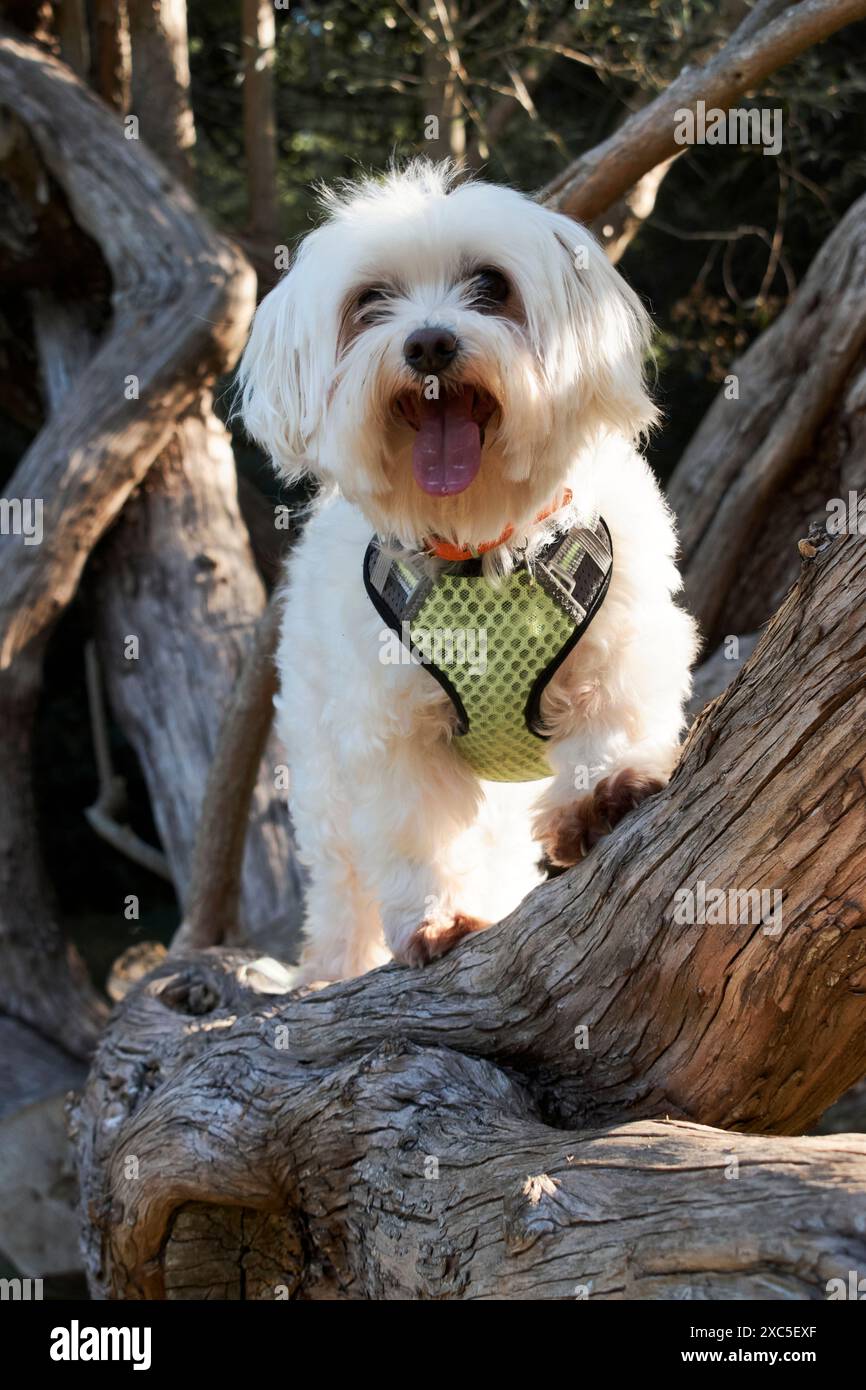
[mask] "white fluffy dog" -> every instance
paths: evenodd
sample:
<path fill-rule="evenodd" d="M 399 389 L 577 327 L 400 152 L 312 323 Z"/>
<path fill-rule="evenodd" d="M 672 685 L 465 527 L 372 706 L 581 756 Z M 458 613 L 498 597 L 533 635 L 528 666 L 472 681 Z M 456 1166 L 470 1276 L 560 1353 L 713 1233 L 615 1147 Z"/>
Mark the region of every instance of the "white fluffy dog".
<path fill-rule="evenodd" d="M 449 168 L 419 161 L 405 170 L 325 195 L 326 220 L 304 240 L 290 271 L 260 305 L 240 370 L 244 424 L 288 480 L 309 472 L 324 485 L 289 568 L 279 665 L 278 717 L 292 776 L 291 801 L 302 859 L 311 872 L 300 980 L 350 978 L 389 958 L 416 965 L 440 955 L 467 933 L 502 919 L 543 876 L 541 861 L 570 866 L 640 800 L 665 784 L 676 761 L 696 642 L 694 624 L 672 599 L 680 588 L 672 518 L 636 443 L 655 417 L 641 374 L 650 327 L 644 309 L 587 230 L 510 189 L 455 179 Z M 445 674 L 408 620 L 384 623 L 381 597 L 387 575 L 405 585 L 408 609 L 422 590 L 452 616 L 468 593 L 475 644 L 462 674 L 447 632 Z M 562 538 L 585 563 L 581 607 L 556 586 Z M 532 725 L 525 693 L 538 674 L 526 652 L 537 642 L 546 676 Z M 580 639 L 563 645 L 563 621 Z"/>

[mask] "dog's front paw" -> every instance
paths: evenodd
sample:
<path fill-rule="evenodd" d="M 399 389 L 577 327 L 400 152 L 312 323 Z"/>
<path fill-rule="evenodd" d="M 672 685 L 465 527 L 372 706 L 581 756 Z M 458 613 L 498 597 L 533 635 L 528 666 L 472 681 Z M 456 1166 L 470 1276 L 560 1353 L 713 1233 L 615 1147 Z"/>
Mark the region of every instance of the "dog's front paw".
<path fill-rule="evenodd" d="M 464 937 L 487 927 L 489 923 L 463 913 L 456 913 L 448 918 L 425 919 L 411 936 L 403 948 L 394 952 L 394 958 L 401 963 L 412 966 L 424 965 L 449 951 Z"/>
<path fill-rule="evenodd" d="M 590 793 L 571 804 L 554 810 L 542 825 L 540 838 L 548 859 L 554 867 L 571 867 L 588 854 L 598 841 L 611 831 L 617 823 L 647 797 L 661 790 L 665 784 L 662 779 L 628 768 L 601 780 Z"/>

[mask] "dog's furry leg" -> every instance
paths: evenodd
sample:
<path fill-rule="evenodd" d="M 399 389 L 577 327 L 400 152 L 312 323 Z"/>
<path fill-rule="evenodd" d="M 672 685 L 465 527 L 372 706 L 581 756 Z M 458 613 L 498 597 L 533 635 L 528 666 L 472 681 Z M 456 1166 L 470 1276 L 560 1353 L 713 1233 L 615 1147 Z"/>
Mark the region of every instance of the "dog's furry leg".
<path fill-rule="evenodd" d="M 571 867 L 588 854 L 598 842 L 645 799 L 662 789 L 668 781 L 678 753 L 678 743 L 665 745 L 639 745 L 621 752 L 596 771 L 583 795 L 575 796 L 575 768 L 582 771 L 585 765 L 576 760 L 567 764 L 537 808 L 535 819 L 535 832 L 549 862 L 556 867 Z M 557 751 L 557 763 L 561 766 L 570 741 L 566 741 Z"/>
<path fill-rule="evenodd" d="M 450 749 L 423 750 L 404 740 L 390 748 L 385 770 L 381 769 L 377 794 L 378 820 L 370 816 L 356 816 L 356 828 L 365 843 L 357 848 L 372 890 L 379 903 L 385 941 L 395 960 L 408 965 L 422 965 L 451 949 L 463 936 L 488 924 L 464 909 L 460 896 L 465 872 L 460 842 L 476 817 L 480 800 L 477 785 Z M 381 806 L 390 808 L 383 825 Z"/>
<path fill-rule="evenodd" d="M 556 867 L 571 867 L 587 854 L 627 814 L 634 809 L 647 797 L 662 789 L 666 780 L 626 767 L 600 780 L 591 792 L 569 805 L 553 811 L 546 820 L 542 834 L 542 843 L 549 862 Z"/>
<path fill-rule="evenodd" d="M 297 985 L 331 982 L 357 976 L 387 961 L 388 955 L 382 936 L 381 922 L 378 911 L 346 860 L 339 846 L 335 844 L 327 851 L 305 858 L 311 870 L 307 894 L 304 933 L 305 944 L 297 969 Z"/>
<path fill-rule="evenodd" d="M 301 857 L 311 872 L 298 984 L 354 977 L 388 959 L 388 950 L 399 963 L 421 965 L 450 949 L 463 935 L 484 925 L 460 899 L 472 857 L 466 853 L 465 840 L 476 818 L 481 800 L 477 782 L 449 748 L 418 744 L 406 738 L 381 741 L 373 757 L 367 745 L 345 741 L 336 757 L 334 744 L 327 748 L 313 735 L 308 738 L 307 756 L 315 743 L 316 758 L 301 762 L 293 789 L 292 804 Z M 351 788 L 351 799 L 334 798 L 334 787 Z"/>

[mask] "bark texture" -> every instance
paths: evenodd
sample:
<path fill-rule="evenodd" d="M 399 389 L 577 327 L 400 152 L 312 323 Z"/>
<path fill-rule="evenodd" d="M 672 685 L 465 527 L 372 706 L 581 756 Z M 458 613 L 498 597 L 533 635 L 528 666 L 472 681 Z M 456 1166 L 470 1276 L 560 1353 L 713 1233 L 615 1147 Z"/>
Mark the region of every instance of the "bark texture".
<path fill-rule="evenodd" d="M 50 419 L 19 466 L 10 486 L 10 496 L 44 499 L 44 543 L 36 547 L 5 546 L 0 557 L 0 666 L 6 667 L 27 644 L 43 634 L 73 595 L 88 556 L 174 429 L 176 418 L 199 397 L 202 384 L 227 369 L 242 348 L 254 302 L 252 274 L 237 249 L 213 232 L 181 190 L 165 183 L 165 174 L 139 142 L 128 141 L 100 103 L 71 79 L 66 69 L 33 47 L 6 36 L 0 39 L 0 96 L 30 129 L 44 164 L 67 196 L 78 226 L 98 244 L 112 278 L 112 322 L 62 414 Z"/>
<path fill-rule="evenodd" d="M 203 387 L 231 364 L 243 343 L 253 304 L 253 278 L 239 252 L 213 232 L 140 143 L 126 140 L 114 119 L 62 65 L 35 47 L 4 34 L 0 38 L 0 100 L 29 134 L 42 169 L 61 193 L 79 232 L 99 248 L 112 283 L 111 318 L 94 352 L 51 414 L 7 486 L 7 497 L 42 508 L 42 543 L 27 546 L 23 535 L 7 535 L 0 550 L 0 705 L 5 731 L 0 762 L 4 795 L 0 812 L 0 957 L 0 1007 L 79 1054 L 90 1049 L 104 1012 L 74 952 L 64 942 L 38 842 L 31 778 L 31 732 L 41 684 L 42 657 L 52 626 L 74 594 L 89 555 L 175 429 L 176 418 L 200 398 Z M 46 335 L 58 345 L 56 326 Z"/>
<path fill-rule="evenodd" d="M 188 49 L 186 0 L 127 0 L 132 54 L 132 79 L 131 112 L 139 117 L 141 136 L 153 151 L 157 152 L 175 178 L 186 185 L 192 181 L 190 154 L 195 142 L 195 128 L 190 98 L 190 75 Z"/>
<path fill-rule="evenodd" d="M 124 996 L 103 1038 L 73 1121 L 81 1177 L 89 1280 L 96 1296 L 314 1298 L 823 1297 L 827 1281 L 863 1264 L 864 1140 L 767 1139 L 805 1129 L 864 1069 L 866 822 L 866 554 L 858 537 L 811 545 L 798 582 L 738 679 L 698 720 L 673 783 L 626 820 L 581 866 L 534 892 L 508 920 L 420 972 L 391 967 L 315 994 L 295 995 L 281 962 L 248 951 L 177 949 Z M 202 710 L 198 679 L 226 700 L 264 597 L 241 525 L 226 439 L 211 418 L 207 390 L 241 343 L 251 303 L 249 275 L 238 253 L 214 236 L 140 145 L 131 152 L 52 60 L 4 39 L 0 75 L 81 226 L 100 248 L 115 287 L 112 320 L 93 356 L 60 401 L 18 479 L 20 497 L 46 496 L 46 546 L 0 556 L 0 699 L 24 750 L 8 754 L 12 807 L 0 813 L 0 870 L 8 889 L 17 854 L 25 860 L 1 939 L 19 1017 L 43 990 L 51 1005 L 34 1020 L 48 1032 L 66 1005 L 84 1043 L 99 1019 L 74 969 L 56 966 L 60 944 L 35 857 L 26 741 L 46 638 L 96 542 L 124 510 L 103 554 L 103 657 L 115 661 L 131 634 L 147 642 L 149 661 L 111 667 L 109 683 L 139 742 L 179 878 L 188 870 L 199 786 L 216 736 L 215 704 Z M 807 0 L 757 32 L 739 33 L 717 61 L 680 81 L 577 167 L 553 196 L 589 221 L 672 153 L 672 104 L 726 101 L 866 8 L 851 0 Z M 222 828 L 218 798 L 206 807 L 189 926 L 194 945 L 228 933 L 240 846 L 236 820 Z M 261 725 L 233 745 L 246 705 L 244 676 L 221 754 L 255 773 Z M 860 340 L 849 338 L 850 358 L 832 381 L 847 410 L 857 409 Z M 267 685 L 268 618 L 248 672 L 259 712 Z M 723 912 L 684 922 L 682 894 L 706 902 L 701 886 L 726 895 Z M 461 90 L 449 48 L 450 7 L 436 7 L 456 101 Z M 63 340 L 62 323 L 42 312 L 43 342 Z M 787 476 L 776 461 L 762 479 L 769 491 Z M 120 170 L 116 184 L 104 178 L 109 153 Z M 208 884 L 218 852 L 228 872 Z"/>
<path fill-rule="evenodd" d="M 114 715 L 132 743 L 146 777 L 151 804 L 182 908 L 191 906 L 194 846 L 202 814 L 245 837 L 238 849 L 243 867 L 239 884 L 227 887 L 225 845 L 198 878 L 209 883 L 214 941 L 244 939 L 291 956 L 299 928 L 301 890 L 283 792 L 276 790 L 276 773 L 286 756 L 269 728 L 274 688 L 264 703 L 265 727 L 254 751 L 251 785 L 221 763 L 218 783 L 206 790 L 219 732 L 235 692 L 266 597 L 238 505 L 235 467 L 229 437 L 206 397 L 176 425 L 176 431 L 97 556 L 89 592 L 107 690 Z"/>
<path fill-rule="evenodd" d="M 672 783 L 625 821 L 577 868 L 536 890 L 504 924 L 476 936 L 423 971 L 390 966 L 317 993 L 293 997 L 280 963 L 215 950 L 169 960 L 127 997 L 101 1045 L 75 1124 L 87 1216 L 87 1261 L 95 1292 L 124 1297 L 164 1297 L 206 1283 L 260 1297 L 574 1297 L 577 1284 L 599 1297 L 660 1296 L 814 1297 L 863 1256 L 864 1140 L 775 1143 L 745 1133 L 797 1134 L 866 1070 L 864 895 L 866 891 L 866 662 L 866 546 L 848 536 L 817 551 L 738 679 L 698 720 Z M 727 921 L 683 924 L 675 919 L 676 893 L 701 881 L 714 888 L 781 892 L 783 917 L 727 909 Z M 725 1181 L 725 1154 L 739 1157 L 741 1177 Z M 737 1220 L 744 1194 L 750 1209 L 748 1237 Z"/>
<path fill-rule="evenodd" d="M 127 0 L 94 0 L 94 33 L 95 39 L 92 70 L 93 87 L 109 105 L 123 115 L 129 110 L 131 98 L 131 51 Z"/>
<path fill-rule="evenodd" d="M 283 753 L 266 727 L 257 743 L 260 757 L 242 784 L 210 788 L 211 807 L 205 803 L 205 788 L 219 730 L 256 623 L 264 607 L 264 593 L 240 511 L 230 436 L 214 413 L 210 388 L 203 382 L 199 398 L 178 421 L 168 444 L 151 466 L 146 481 L 129 500 L 98 556 L 90 598 L 113 715 L 136 751 L 147 782 L 151 805 L 182 909 L 188 905 L 196 829 L 204 811 L 230 825 L 237 837 L 237 883 L 227 892 L 226 859 L 208 867 L 210 918 L 211 941 L 241 937 L 290 954 L 300 923 L 300 886 L 283 795 L 275 790 L 275 772 Z M 176 175 L 189 176 L 183 111 L 188 91 L 184 5 L 149 3 L 131 5 L 136 108 L 149 146 Z M 51 408 L 58 412 L 65 393 L 83 370 L 94 349 L 56 302 L 43 296 L 37 317 L 43 372 Z"/>
<path fill-rule="evenodd" d="M 455 27 L 460 21 L 460 0 L 434 0 L 422 6 L 414 21 L 426 42 L 423 56 L 424 96 L 425 154 L 433 160 L 450 158 L 459 166 L 463 164 L 467 148 L 466 107 L 464 103 L 469 103 L 468 88 L 462 79 L 466 76 L 455 41 Z M 425 126 L 432 116 L 436 118 L 439 127 L 433 139 Z"/>
<path fill-rule="evenodd" d="M 99 1195 L 90 1192 L 87 1259 L 94 1293 L 124 1298 L 376 1299 L 817 1298 L 827 1281 L 863 1264 L 864 1137 L 772 1141 L 660 1118 L 578 1133 L 549 1125 L 522 1083 L 487 1061 L 397 1037 L 334 1067 L 311 1066 L 235 1028 L 203 1066 L 187 1062 L 170 1081 L 130 1073 L 128 1053 L 121 1077 L 135 1089 L 120 1092 L 132 1108 L 106 1166 Z M 177 1022 L 193 1033 L 205 1021 L 181 1016 Z M 224 1122 L 212 1123 L 217 1090 Z M 135 1039 L 145 1037 L 140 999 Z"/>
<path fill-rule="evenodd" d="M 866 196 L 856 201 L 822 247 L 791 304 L 730 369 L 738 396 L 721 390 L 679 462 L 669 486 L 669 498 L 678 516 L 688 605 L 711 643 L 726 632 L 750 630 L 767 620 L 794 577 L 797 564 L 796 541 L 808 533 L 811 521 L 827 523 L 827 502 L 864 488 L 863 442 L 866 435 L 866 317 L 863 313 L 863 286 L 866 281 Z"/>

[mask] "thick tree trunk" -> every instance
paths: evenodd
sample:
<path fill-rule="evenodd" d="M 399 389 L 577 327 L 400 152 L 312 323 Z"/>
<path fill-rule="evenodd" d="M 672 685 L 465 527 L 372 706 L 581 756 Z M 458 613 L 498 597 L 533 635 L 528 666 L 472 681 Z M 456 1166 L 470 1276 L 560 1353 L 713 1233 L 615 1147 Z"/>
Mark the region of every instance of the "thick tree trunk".
<path fill-rule="evenodd" d="M 136 1048 L 102 1055 L 132 1110 L 95 1181 L 88 1183 L 87 1263 L 94 1295 L 125 1298 L 343 1299 L 814 1298 L 824 1293 L 827 1281 L 862 1265 L 866 1244 L 862 1229 L 866 1138 L 767 1140 L 660 1118 L 580 1132 L 551 1126 L 521 1081 L 488 1062 L 444 1047 L 421 1047 L 399 1036 L 332 1067 L 304 1064 L 272 1045 L 264 1026 L 235 1029 L 201 1065 L 190 1061 L 202 1048 L 202 1025 L 268 1002 L 248 986 L 241 1004 L 237 960 L 204 1020 L 174 980 L 154 980 L 127 1019 Z M 196 1038 L 175 1076 L 143 1079 L 148 1015 L 160 1012 Z M 90 1120 L 87 1101 L 76 1122 L 81 1142 Z M 215 1093 L 223 1106 L 221 1124 L 212 1122 Z M 744 1202 L 750 1214 L 747 1233 L 740 1226 Z"/>
<path fill-rule="evenodd" d="M 206 388 L 193 407 L 179 421 L 170 441 L 151 467 L 146 484 L 130 499 L 99 557 L 93 594 L 94 623 L 113 714 L 133 746 L 145 774 L 153 813 L 182 908 L 188 905 L 194 842 L 218 731 L 265 598 L 239 508 L 235 465 L 228 431 L 214 414 L 211 393 Z M 240 825 L 255 827 L 247 842 L 239 895 L 226 895 L 220 920 L 229 941 L 239 937 L 291 953 L 299 930 L 301 892 L 283 794 L 275 791 L 275 771 L 284 758 L 274 737 L 242 803 L 247 810 Z M 176 176 L 189 178 L 188 150 L 194 138 L 189 93 L 185 5 L 174 0 L 130 0 L 134 80 L 133 101 L 148 146 Z M 137 644 L 134 658 L 127 651 L 131 641 Z"/>
<path fill-rule="evenodd" d="M 449 46 L 447 35 L 459 20 L 459 0 L 440 0 L 439 4 L 430 4 L 424 7 L 421 27 L 427 41 L 423 59 L 424 81 L 424 109 L 422 116 L 425 126 L 425 154 L 432 159 L 450 158 L 458 165 L 462 165 L 466 151 L 466 121 L 461 96 L 460 80 L 455 67 L 454 55 Z M 430 138 L 425 125 L 434 116 L 439 126 L 434 138 Z"/>
<path fill-rule="evenodd" d="M 60 42 L 60 52 L 63 59 L 82 80 L 87 80 L 90 62 L 90 49 L 85 0 L 61 0 L 60 5 L 55 5 L 57 29 Z"/>
<path fill-rule="evenodd" d="M 235 247 L 215 234 L 180 191 L 166 186 L 164 173 L 142 148 L 127 140 L 101 104 L 71 79 L 67 70 L 35 49 L 8 37 L 0 40 L 0 92 L 34 136 L 45 165 L 67 195 L 79 228 L 96 242 L 112 275 L 112 323 L 63 412 L 50 420 L 22 461 L 10 487 L 10 496 L 44 499 L 44 545 L 4 547 L 0 561 L 0 665 L 4 666 L 48 628 L 73 595 L 88 556 L 172 432 L 176 418 L 199 397 L 202 383 L 223 372 L 243 345 L 253 302 L 252 274 Z"/>
<path fill-rule="evenodd" d="M 271 0 L 243 0 L 242 19 L 242 46 L 244 70 L 243 107 L 248 200 L 248 236 L 255 245 L 261 246 L 273 263 L 274 249 L 278 239 L 279 209 L 277 186 L 277 135 L 274 98 L 275 14 Z"/>
<path fill-rule="evenodd" d="M 195 129 L 190 97 L 190 78 L 188 48 L 186 0 L 127 0 L 132 54 L 132 87 L 131 110 L 139 119 L 141 137 L 163 161 L 176 179 L 185 184 L 191 183 L 192 174 L 190 153 L 195 143 Z"/>
<path fill-rule="evenodd" d="M 214 413 L 207 393 L 179 423 L 176 433 L 126 507 L 91 565 L 93 620 L 102 656 L 97 678 L 105 675 L 114 715 L 135 750 L 146 777 L 152 809 L 167 855 L 168 872 L 184 908 L 197 895 L 208 920 L 207 945 L 242 939 L 286 954 L 293 950 L 300 924 L 302 891 L 283 794 L 275 792 L 275 769 L 283 764 L 283 752 L 270 731 L 274 678 L 253 747 L 257 755 L 241 777 L 236 760 L 207 787 L 218 733 L 235 690 L 252 631 L 264 605 L 264 592 L 241 516 L 230 436 Z M 45 394 L 52 412 L 62 410 L 64 399 L 94 349 L 77 309 L 39 294 L 34 305 L 34 320 Z M 233 856 L 222 846 L 192 885 L 196 825 L 206 814 L 239 839 Z M 107 804 L 87 812 L 93 826 L 111 843 L 146 865 L 160 853 L 135 841 Z M 274 511 L 261 499 L 273 542 Z M 255 728 L 255 719 L 245 710 L 243 736 Z M 103 778 L 110 801 L 111 769 Z"/>
<path fill-rule="evenodd" d="M 863 1262 L 863 1140 L 773 1143 L 741 1132 L 798 1133 L 866 1070 L 864 893 L 866 889 L 866 665 L 866 546 L 848 536 L 817 551 L 738 680 L 699 720 L 670 787 L 636 811 L 577 868 L 535 891 L 508 920 L 420 972 L 391 966 L 315 994 L 278 1000 L 290 983 L 279 964 L 217 951 L 169 961 L 128 996 L 104 1039 L 76 1120 L 93 1291 L 123 1297 L 180 1296 L 181 1286 L 239 1288 L 260 1297 L 574 1297 L 577 1284 L 600 1296 L 682 1297 L 685 1285 L 710 1296 L 818 1296 L 826 1281 Z M 678 893 L 708 889 L 771 894 L 749 911 L 728 896 L 722 921 L 678 922 Z M 747 1240 L 735 1219 L 745 1192 L 755 1201 Z M 695 1122 L 740 1132 L 695 1131 Z"/>
<path fill-rule="evenodd" d="M 94 0 L 94 49 L 92 67 L 93 87 L 112 108 L 122 114 L 129 112 L 131 99 L 131 54 L 127 0 Z"/>

